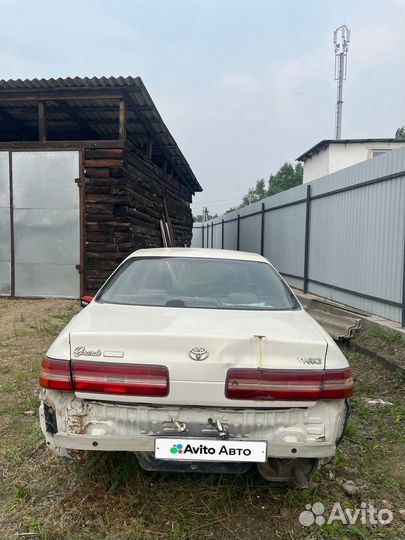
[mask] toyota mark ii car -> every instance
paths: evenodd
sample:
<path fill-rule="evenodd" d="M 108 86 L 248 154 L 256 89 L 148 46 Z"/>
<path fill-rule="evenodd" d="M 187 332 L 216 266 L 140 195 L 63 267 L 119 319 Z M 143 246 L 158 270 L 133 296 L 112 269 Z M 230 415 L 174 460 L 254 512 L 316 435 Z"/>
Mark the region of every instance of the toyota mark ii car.
<path fill-rule="evenodd" d="M 211 249 L 163 248 L 136 251 L 123 262 L 84 309 L 74 317 L 52 344 L 42 362 L 40 377 L 41 393 L 40 418 L 47 445 L 63 457 L 75 457 L 78 451 L 135 451 L 141 466 L 149 470 L 225 472 L 241 473 L 255 463 L 264 478 L 274 481 L 296 480 L 300 482 L 318 465 L 333 456 L 342 437 L 349 412 L 348 398 L 353 394 L 353 381 L 348 362 L 329 335 L 304 310 L 287 284 L 267 260 L 257 254 Z"/>

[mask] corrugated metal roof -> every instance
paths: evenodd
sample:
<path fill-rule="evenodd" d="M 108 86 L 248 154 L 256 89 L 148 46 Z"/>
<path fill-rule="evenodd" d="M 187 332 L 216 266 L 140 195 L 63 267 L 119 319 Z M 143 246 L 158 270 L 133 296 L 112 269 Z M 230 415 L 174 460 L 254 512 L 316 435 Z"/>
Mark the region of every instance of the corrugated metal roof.
<path fill-rule="evenodd" d="M 18 140 L 34 140 L 29 137 L 37 134 L 38 118 L 36 102 L 28 99 L 46 94 L 49 140 L 62 140 L 69 134 L 68 140 L 93 139 L 118 139 L 118 109 L 115 96 L 109 97 L 108 92 L 115 90 L 124 95 L 127 105 L 127 140 L 138 146 L 145 144 L 150 137 L 155 144 L 157 157 L 166 160 L 180 178 L 196 191 L 203 191 L 192 170 L 160 115 L 140 77 L 123 77 L 86 77 L 14 80 L 0 80 L 0 117 L 5 130 L 12 128 L 24 138 Z M 77 99 L 77 93 L 80 89 L 88 91 L 89 100 Z M 72 92 L 72 98 L 57 100 L 58 94 L 63 91 Z M 8 142 L 15 139 L 9 138 L 9 133 L 3 131 L 0 140 Z M 107 92 L 105 96 L 97 97 L 104 88 Z M 91 96 L 93 90 L 95 97 Z"/>
<path fill-rule="evenodd" d="M 144 86 L 140 77 L 134 77 L 130 76 L 124 77 L 121 76 L 117 77 L 106 77 L 83 77 L 66 78 L 34 79 L 0 80 L 0 87 L 10 90 L 13 89 L 37 89 L 41 88 L 45 89 L 58 88 L 89 88 L 94 87 L 98 88 L 115 87 L 136 86 L 140 84 Z"/>
<path fill-rule="evenodd" d="M 331 139 L 323 140 L 318 143 L 305 152 L 303 154 L 296 158 L 296 161 L 305 161 L 317 153 L 319 153 L 322 149 L 326 148 L 331 144 L 347 144 L 366 143 L 370 142 L 375 143 L 401 143 L 405 142 L 405 139 L 387 138 L 364 138 L 360 139 Z"/>

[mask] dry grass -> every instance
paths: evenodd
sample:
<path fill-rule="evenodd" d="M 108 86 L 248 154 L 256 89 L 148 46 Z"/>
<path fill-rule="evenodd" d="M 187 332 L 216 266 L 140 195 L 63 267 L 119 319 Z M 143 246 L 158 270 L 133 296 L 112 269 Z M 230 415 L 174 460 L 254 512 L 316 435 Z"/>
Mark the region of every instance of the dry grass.
<path fill-rule="evenodd" d="M 95 453 L 81 465 L 71 464 L 60 460 L 45 449 L 37 420 L 37 373 L 41 357 L 56 334 L 78 309 L 77 302 L 52 300 L 0 301 L 0 483 L 0 538 L 140 539 L 227 538 L 234 539 L 289 538 L 404 538 L 403 525 L 398 516 L 390 526 L 369 528 L 360 524 L 353 526 L 336 524 L 303 528 L 297 518 L 307 502 L 322 501 L 328 509 L 336 501 L 340 501 L 343 507 L 353 508 L 362 501 L 375 503 L 378 508 L 388 503 L 394 511 L 404 507 L 403 456 L 403 426 L 404 412 L 402 383 L 392 374 L 370 361 L 354 354 L 350 355 L 357 381 L 358 394 L 353 401 L 353 412 L 345 441 L 333 463 L 313 476 L 311 489 L 300 490 L 292 486 L 271 486 L 259 477 L 253 468 L 248 474 L 239 476 L 149 473 L 140 469 L 134 456 L 128 453 L 114 454 Z M 394 403 L 391 407 L 370 411 L 362 397 L 382 397 Z M 350 479 L 362 488 L 360 493 L 351 499 L 342 491 L 341 482 Z"/>

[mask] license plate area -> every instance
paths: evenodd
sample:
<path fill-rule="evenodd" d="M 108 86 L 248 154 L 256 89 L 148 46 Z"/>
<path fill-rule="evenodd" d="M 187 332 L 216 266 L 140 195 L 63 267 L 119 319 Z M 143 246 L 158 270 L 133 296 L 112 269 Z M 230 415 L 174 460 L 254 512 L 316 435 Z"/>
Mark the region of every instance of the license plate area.
<path fill-rule="evenodd" d="M 168 438 L 164 437 L 155 439 L 155 458 L 159 459 L 181 461 L 199 461 L 234 462 L 267 462 L 267 441 L 227 440 L 193 438 Z"/>

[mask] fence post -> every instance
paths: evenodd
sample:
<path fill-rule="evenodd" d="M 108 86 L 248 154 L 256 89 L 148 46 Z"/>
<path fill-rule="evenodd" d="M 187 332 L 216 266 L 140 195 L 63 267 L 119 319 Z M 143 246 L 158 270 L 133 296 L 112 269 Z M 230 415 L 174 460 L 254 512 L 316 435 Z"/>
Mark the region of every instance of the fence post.
<path fill-rule="evenodd" d="M 265 215 L 265 205 L 266 204 L 262 203 L 261 210 L 261 236 L 260 253 L 263 257 L 264 251 L 264 235 Z"/>
<path fill-rule="evenodd" d="M 207 232 L 206 236 L 206 240 L 207 248 L 209 248 L 209 224 L 207 224 L 206 231 Z"/>
<path fill-rule="evenodd" d="M 401 327 L 405 328 L 405 226 L 404 228 L 404 241 L 403 266 L 403 270 L 402 291 L 402 312 L 401 323 Z"/>
<path fill-rule="evenodd" d="M 214 222 L 212 222 L 211 227 L 211 248 L 213 248 L 213 238 L 214 226 Z"/>
<path fill-rule="evenodd" d="M 237 251 L 239 251 L 240 241 L 240 214 L 238 214 L 237 219 Z"/>
<path fill-rule="evenodd" d="M 310 229 L 310 219 L 311 197 L 311 185 L 307 183 L 306 200 L 306 204 L 305 227 L 305 234 L 304 257 L 304 263 L 303 286 L 303 292 L 306 294 L 308 291 L 308 281 L 309 259 L 309 251 Z"/>
<path fill-rule="evenodd" d="M 221 236 L 221 244 L 223 250 L 224 248 L 224 219 L 222 219 Z"/>
<path fill-rule="evenodd" d="M 204 225 L 202 225 L 202 248 L 204 248 Z"/>

